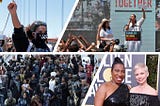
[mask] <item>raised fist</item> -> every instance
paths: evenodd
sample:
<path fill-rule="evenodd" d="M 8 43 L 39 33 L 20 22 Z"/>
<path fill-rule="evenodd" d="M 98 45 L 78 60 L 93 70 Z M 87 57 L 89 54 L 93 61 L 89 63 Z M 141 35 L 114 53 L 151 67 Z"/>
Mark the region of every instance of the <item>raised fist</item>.
<path fill-rule="evenodd" d="M 144 8 L 142 8 L 142 12 L 145 12 Z"/>
<path fill-rule="evenodd" d="M 17 9 L 17 6 L 15 2 L 11 2 L 10 4 L 9 2 L 8 9 L 11 14 L 15 14 Z"/>

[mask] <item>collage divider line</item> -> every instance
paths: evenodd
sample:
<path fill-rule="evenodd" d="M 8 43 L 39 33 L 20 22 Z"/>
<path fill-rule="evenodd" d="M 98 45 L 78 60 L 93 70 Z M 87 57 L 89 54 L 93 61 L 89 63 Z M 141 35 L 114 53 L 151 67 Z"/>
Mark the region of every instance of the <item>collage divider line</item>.
<path fill-rule="evenodd" d="M 53 52 L 56 52 L 57 50 L 57 48 L 59 44 L 61 39 L 62 39 L 63 35 L 64 34 L 67 27 L 70 21 L 75 10 L 79 1 L 80 0 L 76 0 L 73 7 L 72 8 L 71 12 L 70 13 L 64 26 L 60 34 L 59 35 L 58 39 L 54 48 Z"/>

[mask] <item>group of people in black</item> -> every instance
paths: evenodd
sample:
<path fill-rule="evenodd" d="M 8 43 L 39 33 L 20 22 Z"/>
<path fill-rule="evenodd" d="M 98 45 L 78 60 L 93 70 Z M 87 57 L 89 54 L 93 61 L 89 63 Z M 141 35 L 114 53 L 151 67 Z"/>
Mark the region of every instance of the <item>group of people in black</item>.
<path fill-rule="evenodd" d="M 1 57 L 2 63 L 1 61 L 0 80 L 0 102 L 1 106 L 5 106 L 3 105 L 10 106 L 80 106 L 87 92 L 92 79 L 91 77 L 92 77 L 90 73 L 92 73 L 94 69 L 94 61 L 93 56 L 89 56 L 89 57 L 92 62 L 86 64 L 82 64 L 82 60 L 80 55 L 72 55 L 74 56 L 68 55 L 27 55 L 23 57 L 22 55 L 17 55 L 17 59 L 16 59 L 11 58 L 7 63 L 5 58 Z M 10 57 L 11 55 L 7 56 Z"/>

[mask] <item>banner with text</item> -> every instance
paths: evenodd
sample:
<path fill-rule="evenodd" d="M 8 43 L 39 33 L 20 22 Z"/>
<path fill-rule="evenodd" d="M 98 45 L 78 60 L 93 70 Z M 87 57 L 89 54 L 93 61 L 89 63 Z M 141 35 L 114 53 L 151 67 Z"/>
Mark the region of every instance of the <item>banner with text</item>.
<path fill-rule="evenodd" d="M 155 4 L 156 0 L 111 0 L 111 9 L 110 14 L 111 14 L 110 18 L 112 19 L 111 23 L 111 27 L 114 35 L 114 38 L 119 39 L 120 39 L 121 44 L 125 44 L 125 34 L 124 27 L 127 23 L 128 24 L 130 16 L 133 14 L 137 15 L 136 16 L 137 22 L 142 16 L 142 8 L 146 9 L 145 10 L 146 16 L 146 18 L 143 24 L 142 25 L 141 39 L 142 43 L 141 50 L 139 51 L 147 52 L 145 51 L 154 52 L 155 50 L 155 10 L 156 6 Z"/>

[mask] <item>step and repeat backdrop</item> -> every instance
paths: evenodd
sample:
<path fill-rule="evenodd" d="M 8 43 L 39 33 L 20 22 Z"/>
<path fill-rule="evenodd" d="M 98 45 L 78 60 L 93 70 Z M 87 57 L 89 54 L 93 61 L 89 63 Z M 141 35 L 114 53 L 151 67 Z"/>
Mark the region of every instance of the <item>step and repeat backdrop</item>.
<path fill-rule="evenodd" d="M 159 79 L 160 75 L 159 74 L 159 69 L 160 65 L 159 62 L 159 57 L 158 55 L 136 54 L 106 54 L 103 59 L 100 67 L 95 76 L 89 89 L 85 99 L 82 105 L 82 106 L 86 105 L 87 106 L 94 105 L 94 100 L 95 94 L 99 86 L 103 83 L 111 80 L 111 70 L 112 64 L 113 62 L 115 57 L 120 57 L 120 58 L 123 62 L 125 66 L 125 77 L 124 82 L 132 87 L 136 86 L 137 84 L 135 80 L 135 79 L 133 71 L 134 66 L 138 63 L 144 63 L 149 65 L 151 62 L 151 58 L 153 61 L 153 58 L 157 58 L 158 60 L 154 63 L 157 68 L 156 72 L 154 69 L 155 68 L 150 68 L 154 70 L 150 70 L 149 66 L 148 66 L 150 74 L 155 73 L 154 76 L 155 79 L 156 77 L 156 83 L 155 81 L 153 85 L 159 92 L 159 97 L 160 95 L 160 84 L 157 83 L 160 83 L 158 79 Z"/>

